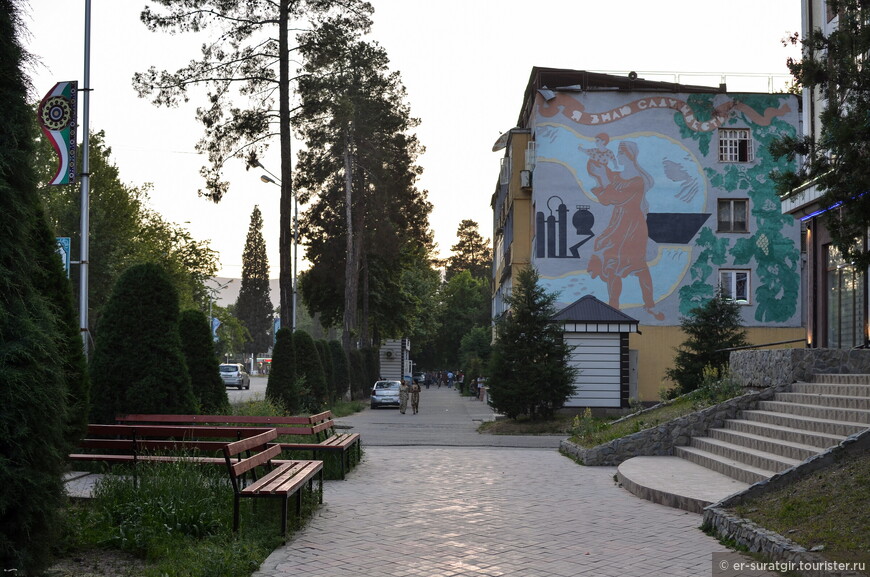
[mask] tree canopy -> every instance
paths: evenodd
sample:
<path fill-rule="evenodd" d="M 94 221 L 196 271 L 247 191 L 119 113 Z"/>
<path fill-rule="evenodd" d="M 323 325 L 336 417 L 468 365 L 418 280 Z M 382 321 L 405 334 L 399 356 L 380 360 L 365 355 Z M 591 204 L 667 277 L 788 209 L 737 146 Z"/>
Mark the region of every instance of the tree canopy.
<path fill-rule="evenodd" d="M 802 58 L 798 60 L 789 59 L 788 65 L 798 87 L 809 91 L 812 96 L 821 98 L 820 133 L 782 138 L 770 149 L 776 158 L 802 159 L 795 173 L 777 173 L 773 175 L 780 195 L 798 194 L 802 185 L 813 184 L 823 193 L 819 202 L 827 211 L 824 215 L 833 241 L 846 261 L 865 269 L 870 265 L 870 253 L 865 239 L 870 220 L 870 164 L 866 161 L 870 146 L 870 125 L 867 121 L 870 110 L 870 67 L 865 66 L 866 55 L 870 49 L 870 24 L 867 19 L 866 1 L 860 0 L 829 0 L 826 5 L 831 14 L 839 14 L 837 29 L 827 35 L 817 27 L 802 39 L 795 35 L 790 41 L 802 44 Z"/>

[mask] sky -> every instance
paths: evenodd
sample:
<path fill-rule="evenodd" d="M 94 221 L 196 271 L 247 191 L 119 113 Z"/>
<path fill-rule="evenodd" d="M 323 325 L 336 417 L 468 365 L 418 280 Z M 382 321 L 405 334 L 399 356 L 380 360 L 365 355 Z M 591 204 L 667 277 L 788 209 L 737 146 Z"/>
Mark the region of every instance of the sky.
<path fill-rule="evenodd" d="M 800 0 L 730 0 L 726 3 L 701 0 L 550 0 L 540 3 L 523 0 L 370 0 L 375 9 L 371 39 L 381 44 L 389 54 L 391 69 L 401 73 L 412 115 L 422 121 L 415 131 L 426 151 L 418 160 L 424 171 L 418 185 L 434 206 L 430 220 L 441 257 L 449 255 L 460 220 L 476 220 L 484 237 L 491 238 L 492 216 L 489 202 L 497 183 L 499 161 L 504 152 L 491 151 L 500 134 L 515 126 L 532 66 L 625 74 L 634 70 L 643 78 L 715 86 L 724 80 L 730 91 L 764 92 L 784 89 L 788 80 L 786 58 L 799 55 L 795 48 L 785 48 L 780 40 L 800 29 Z M 252 209 L 258 204 L 264 216 L 263 232 L 273 279 L 278 277 L 278 187 L 259 181 L 261 171 L 246 171 L 242 160 L 228 163 L 225 174 L 232 187 L 219 205 L 196 195 L 204 185 L 199 170 L 207 161 L 193 149 L 203 132 L 195 117 L 197 99 L 173 109 L 159 108 L 138 97 L 130 84 L 134 73 L 153 67 L 174 70 L 197 58 L 202 38 L 148 32 L 138 17 L 147 0 L 91 0 L 90 131 L 104 130 L 123 183 L 139 187 L 151 182 L 150 206 L 167 220 L 187 228 L 195 239 L 207 240 L 220 257 L 220 277 L 240 277 L 243 251 Z M 24 46 L 41 61 L 30 72 L 36 102 L 59 81 L 77 80 L 83 88 L 85 0 L 25 0 L 25 22 L 30 30 Z M 262 162 L 271 172 L 279 173 L 277 140 Z M 303 245 L 300 249 L 300 269 L 305 269 Z M 294 150 L 304 144 L 294 140 Z"/>

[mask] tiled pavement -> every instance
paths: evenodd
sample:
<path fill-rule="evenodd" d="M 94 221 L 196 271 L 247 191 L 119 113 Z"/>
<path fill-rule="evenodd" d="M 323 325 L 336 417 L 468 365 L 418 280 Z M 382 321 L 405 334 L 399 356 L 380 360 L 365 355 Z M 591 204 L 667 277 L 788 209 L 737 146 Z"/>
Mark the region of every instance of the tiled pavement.
<path fill-rule="evenodd" d="M 725 577 L 725 573 L 713 572 L 712 553 L 726 551 L 718 541 L 698 530 L 701 516 L 639 499 L 614 483 L 615 467 L 581 467 L 552 448 L 485 446 L 487 439 L 502 446 L 511 442 L 473 432 L 481 419 L 491 418 L 484 404 L 459 397 L 453 390 L 425 390 L 419 416 L 391 410 L 368 411 L 340 421 L 363 433 L 366 457 L 343 481 L 330 481 L 325 486 L 324 504 L 306 526 L 269 557 L 254 576 L 268 577 L 447 576 L 575 577 L 580 576 Z M 540 438 L 538 442 L 549 447 L 555 439 Z"/>

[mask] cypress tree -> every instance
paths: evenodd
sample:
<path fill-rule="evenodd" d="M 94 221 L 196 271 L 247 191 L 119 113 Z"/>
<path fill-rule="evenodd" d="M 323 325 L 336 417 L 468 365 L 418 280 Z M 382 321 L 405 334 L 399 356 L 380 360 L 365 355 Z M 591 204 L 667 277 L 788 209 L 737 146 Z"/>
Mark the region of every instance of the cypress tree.
<path fill-rule="evenodd" d="M 220 414 L 229 410 L 229 401 L 224 384 L 219 373 L 219 362 L 214 352 L 214 345 L 208 321 L 205 314 L 197 310 L 189 309 L 182 312 L 179 319 L 179 332 L 181 345 L 191 382 L 192 391 L 198 402 L 200 412 L 204 414 Z"/>
<path fill-rule="evenodd" d="M 296 357 L 294 347 L 294 335 L 291 329 L 284 327 L 277 331 L 272 356 L 272 364 L 269 375 L 266 392 L 266 399 L 280 406 L 287 414 L 297 414 L 301 408 L 301 391 L 296 372 Z"/>
<path fill-rule="evenodd" d="M 333 378 L 332 382 L 334 398 L 340 400 L 350 396 L 350 385 L 349 364 L 348 357 L 343 348 L 340 341 L 336 340 L 330 340 L 328 344 L 333 366 Z"/>
<path fill-rule="evenodd" d="M 310 395 L 311 401 L 309 410 L 318 410 L 327 402 L 328 396 L 327 386 L 318 350 L 312 337 L 306 332 L 297 330 L 294 334 L 293 342 L 296 355 L 296 364 L 298 376 L 304 378 L 305 385 Z"/>
<path fill-rule="evenodd" d="M 185 360 L 181 350 L 178 325 L 179 309 L 177 293 L 167 274 L 159 265 L 148 263 L 129 268 L 119 278 L 105 307 L 99 324 L 91 369 L 94 396 L 92 418 L 95 422 L 112 423 L 117 414 L 147 413 L 189 414 L 195 412 L 195 401 Z"/>
<path fill-rule="evenodd" d="M 252 212 L 248 233 L 242 259 L 243 265 L 240 291 L 236 302 L 235 315 L 247 329 L 251 337 L 245 348 L 248 354 L 267 352 L 272 345 L 271 335 L 273 308 L 269 295 L 269 268 L 265 242 L 262 235 L 263 220 L 259 207 L 255 206 Z"/>
<path fill-rule="evenodd" d="M 50 544 L 56 537 L 59 508 L 64 504 L 63 479 L 68 438 L 77 436 L 79 416 L 69 417 L 66 401 L 86 402 L 81 336 L 71 329 L 75 316 L 54 241 L 43 218 L 36 191 L 36 181 L 31 163 L 34 143 L 32 109 L 27 103 L 28 82 L 22 70 L 28 58 L 19 41 L 23 30 L 18 0 L 0 0 L 0 100 L 3 104 L 3 121 L 0 125 L 0 293 L 0 370 L 3 377 L 0 399 L 0 487 L 0 567 L 23 574 L 39 574 L 50 564 Z"/>

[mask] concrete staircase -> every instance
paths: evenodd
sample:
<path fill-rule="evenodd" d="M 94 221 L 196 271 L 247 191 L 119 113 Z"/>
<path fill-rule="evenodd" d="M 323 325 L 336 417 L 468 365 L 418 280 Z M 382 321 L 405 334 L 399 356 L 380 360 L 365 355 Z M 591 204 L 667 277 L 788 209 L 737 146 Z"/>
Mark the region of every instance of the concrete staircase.
<path fill-rule="evenodd" d="M 710 430 L 708 437 L 692 438 L 689 446 L 675 448 L 675 455 L 751 485 L 798 464 L 807 458 L 837 444 L 847 436 L 870 428 L 870 375 L 817 375 L 811 383 L 794 383 L 791 392 L 777 394 L 773 400 L 759 402 L 756 409 L 741 412 L 740 418 L 727 421 L 724 427 Z"/>
<path fill-rule="evenodd" d="M 813 381 L 793 384 L 790 392 L 777 394 L 773 400 L 759 402 L 755 409 L 742 411 L 736 419 L 726 421 L 721 428 L 709 429 L 708 436 L 691 438 L 689 446 L 675 447 L 675 457 L 640 457 L 628 460 L 619 467 L 619 476 L 624 485 L 635 494 L 654 501 L 689 510 L 696 511 L 750 485 L 799 464 L 806 459 L 836 445 L 848 436 L 870 428 L 870 375 L 830 375 L 816 375 Z M 667 469 L 669 475 L 644 473 L 652 468 Z M 686 488 L 680 494 L 680 476 Z M 702 495 L 698 485 L 708 486 Z M 712 489 L 713 484 L 721 489 Z"/>

